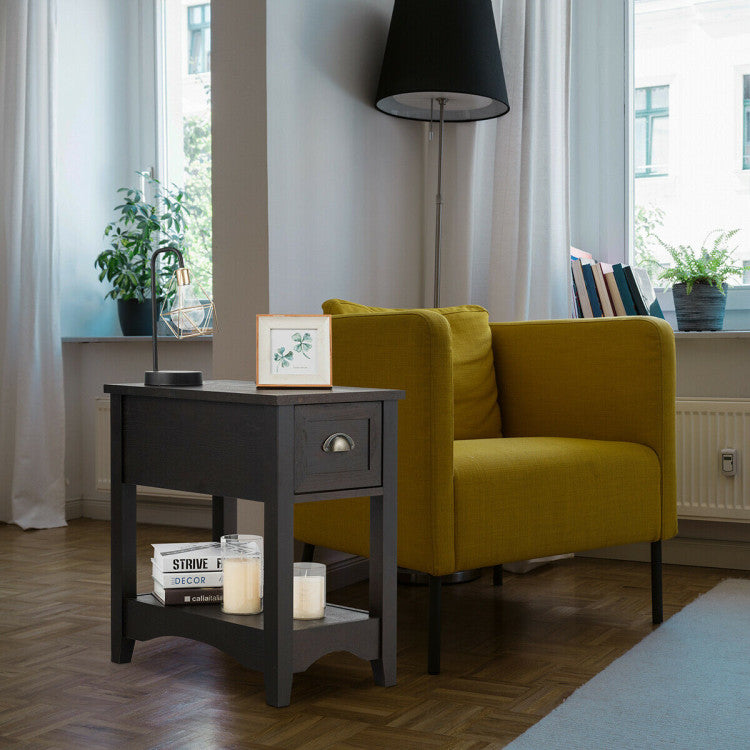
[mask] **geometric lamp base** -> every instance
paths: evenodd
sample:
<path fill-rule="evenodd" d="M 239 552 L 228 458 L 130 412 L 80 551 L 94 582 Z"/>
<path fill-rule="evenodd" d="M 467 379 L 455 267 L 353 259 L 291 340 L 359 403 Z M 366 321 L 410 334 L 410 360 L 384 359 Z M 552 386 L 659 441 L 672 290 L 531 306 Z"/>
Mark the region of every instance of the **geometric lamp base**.
<path fill-rule="evenodd" d="M 144 384 L 154 386 L 181 386 L 185 387 L 192 386 L 201 386 L 203 382 L 202 377 L 202 372 L 198 371 L 146 371 L 145 374 Z"/>

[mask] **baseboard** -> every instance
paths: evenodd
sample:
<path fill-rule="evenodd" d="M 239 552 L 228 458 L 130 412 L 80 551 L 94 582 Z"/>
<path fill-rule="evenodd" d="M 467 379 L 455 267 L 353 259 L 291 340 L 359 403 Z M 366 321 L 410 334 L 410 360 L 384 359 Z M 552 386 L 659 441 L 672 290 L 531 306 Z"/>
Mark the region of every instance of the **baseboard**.
<path fill-rule="evenodd" d="M 77 498 L 75 499 L 69 499 L 65 501 L 65 517 L 66 521 L 72 520 L 83 517 L 83 502 L 82 498 Z"/>
<path fill-rule="evenodd" d="M 663 563 L 670 564 L 743 570 L 750 570 L 750 543 L 741 541 L 686 538 L 678 537 L 664 542 L 662 546 Z M 647 542 L 575 553 L 579 557 L 588 557 L 640 561 L 650 561 L 650 547 Z"/>
<path fill-rule="evenodd" d="M 354 556 L 352 557 L 337 561 L 327 565 L 326 572 L 326 587 L 329 592 L 335 590 L 369 579 L 369 560 L 361 557 Z"/>
<path fill-rule="evenodd" d="M 212 524 L 212 509 L 210 499 L 201 498 L 197 499 L 190 499 L 183 497 L 168 500 L 163 498 L 148 496 L 139 496 L 137 502 L 137 522 L 158 525 L 163 525 L 210 529 Z M 111 520 L 111 510 L 109 496 L 101 498 L 84 498 L 80 500 L 81 506 L 81 511 L 77 517 L 83 517 L 101 520 Z"/>

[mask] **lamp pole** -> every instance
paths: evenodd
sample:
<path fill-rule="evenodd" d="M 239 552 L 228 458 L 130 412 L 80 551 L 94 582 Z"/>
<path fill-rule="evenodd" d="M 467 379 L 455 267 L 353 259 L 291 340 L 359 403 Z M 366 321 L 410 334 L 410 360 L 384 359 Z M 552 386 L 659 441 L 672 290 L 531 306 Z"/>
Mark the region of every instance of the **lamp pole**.
<path fill-rule="evenodd" d="M 440 107 L 439 116 L 438 157 L 438 166 L 436 202 L 435 250 L 434 295 L 434 307 L 439 307 L 440 285 L 440 271 L 441 229 L 442 207 L 443 203 L 442 194 L 442 172 L 444 111 L 447 100 L 444 96 L 436 99 Z"/>

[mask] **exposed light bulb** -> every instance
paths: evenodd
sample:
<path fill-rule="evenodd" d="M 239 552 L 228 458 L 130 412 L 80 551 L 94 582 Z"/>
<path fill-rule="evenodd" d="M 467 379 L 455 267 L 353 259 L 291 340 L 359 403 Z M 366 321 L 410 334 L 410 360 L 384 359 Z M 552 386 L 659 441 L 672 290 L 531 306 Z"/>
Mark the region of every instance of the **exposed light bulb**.
<path fill-rule="evenodd" d="M 205 321 L 206 310 L 196 293 L 195 286 L 191 283 L 188 269 L 180 268 L 177 272 L 177 284 L 174 302 L 170 311 L 170 319 L 177 328 L 184 331 L 194 331 L 199 329 Z"/>

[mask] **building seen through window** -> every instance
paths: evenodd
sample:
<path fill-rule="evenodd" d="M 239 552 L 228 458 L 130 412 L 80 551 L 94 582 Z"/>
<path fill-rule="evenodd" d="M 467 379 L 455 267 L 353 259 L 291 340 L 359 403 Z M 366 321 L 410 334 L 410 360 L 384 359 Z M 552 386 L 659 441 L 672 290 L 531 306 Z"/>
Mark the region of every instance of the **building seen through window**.
<path fill-rule="evenodd" d="M 635 120 L 634 139 L 635 173 L 636 177 L 668 174 L 669 133 L 669 86 L 655 86 L 635 89 Z"/>
<path fill-rule="evenodd" d="M 189 51 L 188 66 L 188 74 L 197 74 L 210 72 L 210 52 L 211 46 L 210 23 L 210 4 L 205 4 L 188 6 L 187 12 L 189 41 L 188 46 Z"/>

